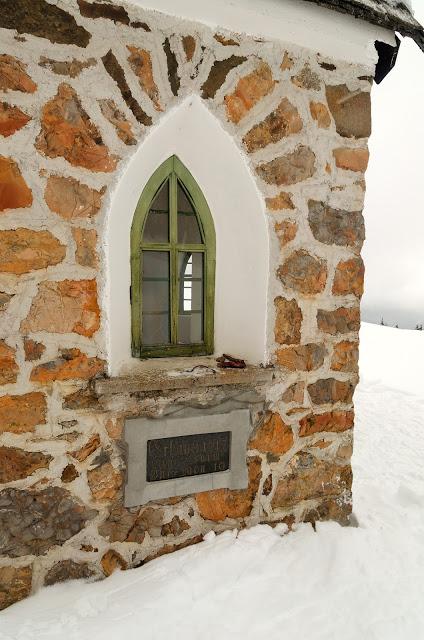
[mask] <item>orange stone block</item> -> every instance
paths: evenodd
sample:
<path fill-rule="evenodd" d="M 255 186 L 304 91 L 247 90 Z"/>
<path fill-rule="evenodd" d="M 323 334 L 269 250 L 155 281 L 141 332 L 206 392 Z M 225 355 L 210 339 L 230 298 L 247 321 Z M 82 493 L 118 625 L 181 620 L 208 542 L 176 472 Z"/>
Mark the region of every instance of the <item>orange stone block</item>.
<path fill-rule="evenodd" d="M 293 203 L 291 194 L 284 192 L 280 192 L 278 195 L 271 198 L 266 198 L 265 202 L 268 209 L 272 211 L 275 211 L 288 209 L 292 210 L 295 208 Z"/>
<path fill-rule="evenodd" d="M 280 247 L 283 248 L 296 237 L 297 230 L 298 228 L 297 223 L 292 220 L 282 220 L 284 221 L 275 224 L 274 228 L 279 241 Z"/>
<path fill-rule="evenodd" d="M 311 414 L 305 417 L 300 420 L 299 436 L 304 437 L 323 432 L 343 432 L 352 428 L 354 424 L 354 415 L 353 411 L 336 410 L 320 414 Z"/>
<path fill-rule="evenodd" d="M 6 344 L 4 340 L 0 340 L 0 385 L 14 383 L 17 381 L 17 377 L 19 370 L 19 368 L 16 362 L 15 357 L 16 353 L 15 349 Z"/>
<path fill-rule="evenodd" d="M 92 218 L 97 214 L 101 207 L 101 200 L 104 193 L 105 189 L 98 191 L 93 189 L 73 178 L 58 176 L 50 176 L 47 181 L 47 184 L 44 195 L 45 200 L 50 210 L 57 214 L 65 220 L 72 220 L 80 218 Z"/>
<path fill-rule="evenodd" d="M 317 123 L 318 127 L 328 129 L 331 123 L 331 117 L 328 109 L 325 104 L 318 102 L 310 101 L 310 110 L 312 117 Z"/>
<path fill-rule="evenodd" d="M 34 431 L 35 426 L 46 423 L 46 416 L 47 408 L 45 394 L 38 392 L 33 392 L 22 395 L 18 395 L 12 396 L 8 395 L 0 397 L 0 434 L 4 432 L 21 433 L 30 432 Z"/>
<path fill-rule="evenodd" d="M 79 99 L 74 89 L 66 83 L 62 83 L 59 87 L 56 95 L 43 107 L 41 121 L 41 131 L 36 142 L 36 149 L 50 158 L 63 157 L 73 166 L 79 166 L 97 172 L 111 172 L 115 170 L 118 159 L 115 155 L 110 157 L 108 149 L 104 144 L 98 130 L 82 107 Z"/>
<path fill-rule="evenodd" d="M 88 483 L 93 497 L 96 500 L 111 500 L 115 498 L 123 482 L 122 474 L 114 468 L 110 462 L 106 462 L 100 466 L 87 472 Z"/>
<path fill-rule="evenodd" d="M 62 357 L 55 360 L 38 365 L 31 371 L 30 380 L 34 382 L 38 382 L 43 384 L 55 381 L 61 381 L 79 379 L 89 380 L 104 370 L 104 361 L 94 357 L 90 358 L 76 348 L 69 353 L 62 351 Z"/>
<path fill-rule="evenodd" d="M 101 564 L 103 571 L 106 576 L 110 576 L 115 570 L 126 570 L 128 565 L 124 558 L 116 551 L 111 549 L 103 555 L 101 560 Z"/>
<path fill-rule="evenodd" d="M 356 372 L 358 369 L 359 347 L 358 342 L 342 341 L 335 345 L 334 346 L 333 355 L 331 363 L 331 369 L 336 371 L 351 372 Z"/>
<path fill-rule="evenodd" d="M 320 344 L 308 343 L 310 344 L 300 345 L 279 349 L 276 354 L 277 363 L 282 366 L 292 371 L 311 371 L 320 368 L 323 364 L 327 352 L 324 344 Z"/>
<path fill-rule="evenodd" d="M 161 111 L 163 110 L 159 101 L 159 92 L 154 77 L 152 65 L 151 55 L 147 50 L 127 45 L 127 48 L 131 54 L 128 58 L 128 61 L 133 71 L 137 77 L 140 85 L 143 90 L 149 97 L 152 101 L 156 110 Z"/>
<path fill-rule="evenodd" d="M 48 231 L 38 231 L 22 228 L 0 231 L 0 272 L 7 273 L 13 273 L 18 275 L 58 264 L 64 259 L 66 252 L 66 247 L 60 243 L 58 239 Z"/>
<path fill-rule="evenodd" d="M 369 159 L 369 153 L 368 149 L 360 148 L 336 148 L 333 152 L 336 164 L 336 166 L 342 169 L 357 172 L 365 172 L 367 168 Z"/>
<path fill-rule="evenodd" d="M 26 125 L 31 119 L 30 117 L 17 107 L 12 106 L 4 102 L 0 102 L 0 136 L 8 137 Z"/>
<path fill-rule="evenodd" d="M 232 122 L 237 123 L 250 111 L 255 104 L 265 96 L 271 92 L 276 82 L 272 77 L 272 71 L 268 64 L 261 62 L 257 68 L 251 73 L 240 79 L 233 94 L 225 96 L 225 101 L 228 117 Z"/>
<path fill-rule="evenodd" d="M 352 258 L 352 259 L 338 263 L 336 269 L 333 283 L 332 292 L 335 295 L 344 295 L 353 294 L 358 298 L 362 297 L 364 284 L 364 265 L 361 258 Z"/>
<path fill-rule="evenodd" d="M 26 66 L 25 64 L 13 56 L 2 54 L 0 57 L 0 90 L 5 91 L 12 90 L 27 93 L 34 93 L 37 87 L 25 70 Z"/>
<path fill-rule="evenodd" d="M 290 427 L 284 423 L 281 417 L 278 413 L 270 413 L 255 432 L 248 445 L 248 449 L 255 449 L 263 453 L 271 453 L 279 456 L 284 454 L 292 448 L 294 440 L 293 433 Z"/>
<path fill-rule="evenodd" d="M 33 200 L 31 191 L 23 178 L 15 161 L 10 158 L 0 156 L 0 212 L 10 209 L 24 208 L 32 205 Z"/>

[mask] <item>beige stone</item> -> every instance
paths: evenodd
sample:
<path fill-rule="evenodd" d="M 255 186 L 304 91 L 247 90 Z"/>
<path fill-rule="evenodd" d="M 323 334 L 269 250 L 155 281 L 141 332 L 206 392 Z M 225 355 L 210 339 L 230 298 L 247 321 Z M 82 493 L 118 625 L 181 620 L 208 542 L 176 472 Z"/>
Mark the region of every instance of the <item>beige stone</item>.
<path fill-rule="evenodd" d="M 273 79 L 271 69 L 267 63 L 261 62 L 253 72 L 241 78 L 238 83 L 234 92 L 225 96 L 225 102 L 228 119 L 237 124 L 252 108 L 256 104 L 265 96 L 271 92 L 274 87 L 275 83 Z"/>
<path fill-rule="evenodd" d="M 88 483 L 93 497 L 95 500 L 104 501 L 113 500 L 116 496 L 122 484 L 123 479 L 121 473 L 113 467 L 113 466 L 110 462 L 106 462 L 98 467 L 87 472 Z"/>
<path fill-rule="evenodd" d="M 99 263 L 96 250 L 97 242 L 97 232 L 93 229 L 73 228 L 72 231 L 73 236 L 76 246 L 75 258 L 77 263 L 83 266 L 93 268 L 97 268 Z"/>
<path fill-rule="evenodd" d="M 302 69 L 297 75 L 292 77 L 293 84 L 300 88 L 305 89 L 319 91 L 321 87 L 321 82 L 318 74 L 311 70 L 310 66 L 307 62 Z"/>
<path fill-rule="evenodd" d="M 47 469 L 52 459 L 52 456 L 43 454 L 42 452 L 30 452 L 19 448 L 13 447 L 0 446 L 0 484 L 16 481 L 27 477 L 39 469 Z"/>
<path fill-rule="evenodd" d="M 292 371 L 310 371 L 318 369 L 323 365 L 325 356 L 327 352 L 325 346 L 321 344 L 308 343 L 310 344 L 300 345 L 278 349 L 276 355 L 277 363 L 282 366 Z"/>
<path fill-rule="evenodd" d="M 292 210 L 295 208 L 293 203 L 291 194 L 282 191 L 276 196 L 265 199 L 266 205 L 269 210 L 274 211 L 284 210 L 287 209 Z"/>
<path fill-rule="evenodd" d="M 4 609 L 9 606 L 29 596 L 32 588 L 32 565 L 27 565 L 22 567 L 6 566 L 0 566 L 0 610 Z"/>
<path fill-rule="evenodd" d="M 110 99 L 102 99 L 98 101 L 102 114 L 112 125 L 115 129 L 117 136 L 127 145 L 135 145 L 137 141 L 132 131 L 132 128 L 130 123 L 125 116 L 123 112 L 119 109 L 114 101 Z"/>
<path fill-rule="evenodd" d="M 328 104 L 333 117 L 335 121 L 337 133 L 344 137 L 364 138 L 369 137 L 371 130 L 371 110 L 370 93 L 358 90 L 350 91 L 346 85 L 326 86 L 326 95 Z"/>
<path fill-rule="evenodd" d="M 260 123 L 256 125 L 244 136 L 243 141 L 248 152 L 251 153 L 263 148 L 270 144 L 279 142 L 281 139 L 300 132 L 303 126 L 302 120 L 297 109 L 287 98 L 283 98 L 277 108 L 272 112 Z"/>
<path fill-rule="evenodd" d="M 319 128 L 329 129 L 331 122 L 331 117 L 329 112 L 325 104 L 318 102 L 310 101 L 310 111 L 312 118 L 316 121 Z"/>
<path fill-rule="evenodd" d="M 308 392 L 312 402 L 319 405 L 339 402 L 351 404 L 352 398 L 355 386 L 351 381 L 342 381 L 331 378 L 328 378 L 319 380 L 312 384 L 308 385 Z"/>
<path fill-rule="evenodd" d="M 46 423 L 47 408 L 45 394 L 38 392 L 31 392 L 23 395 L 6 395 L 0 397 L 0 434 L 4 432 L 21 433 L 30 432 L 34 431 L 35 426 Z"/>
<path fill-rule="evenodd" d="M 333 335 L 359 331 L 360 325 L 360 310 L 358 306 L 353 307 L 340 307 L 334 310 L 329 310 L 319 309 L 317 313 L 317 322 L 318 328 L 326 333 Z"/>
<path fill-rule="evenodd" d="M 312 150 L 308 147 L 300 145 L 294 151 L 282 156 L 276 158 L 268 162 L 258 166 L 256 170 L 259 176 L 268 184 L 285 185 L 295 184 L 303 181 L 313 176 L 316 170 L 315 161 L 315 155 Z"/>
<path fill-rule="evenodd" d="M 31 206 L 33 201 L 32 193 L 30 189 L 23 178 L 16 162 L 11 158 L 0 156 L 0 212 L 12 209 L 25 208 Z"/>
<path fill-rule="evenodd" d="M 350 148 L 344 147 L 342 148 L 337 148 L 333 150 L 336 166 L 342 169 L 357 172 L 365 172 L 367 168 L 369 159 L 369 153 L 368 149 L 360 148 Z"/>
<path fill-rule="evenodd" d="M 60 282 L 53 281 L 41 282 L 37 294 L 33 300 L 28 316 L 21 324 L 21 329 L 24 333 L 40 331 L 45 331 L 53 333 L 68 333 L 73 332 L 90 338 L 97 330 L 100 324 L 100 312 L 97 301 L 97 286 L 95 280 L 81 280 L 75 281 L 65 280 Z"/>
<path fill-rule="evenodd" d="M 0 57 L 0 91 L 9 91 L 9 90 L 27 93 L 35 93 L 37 86 L 26 72 L 26 65 L 21 61 L 10 55 L 2 54 Z"/>
<path fill-rule="evenodd" d="M 94 570 L 86 563 L 78 563 L 68 559 L 67 560 L 63 560 L 57 563 L 50 568 L 45 577 L 44 584 L 48 586 L 65 581 L 78 579 L 78 580 L 90 578 L 94 574 Z"/>
<path fill-rule="evenodd" d="M 275 299 L 274 302 L 276 308 L 275 337 L 276 342 L 280 344 L 298 344 L 301 338 L 302 312 L 296 301 L 294 299 L 288 300 L 280 296 Z"/>
<path fill-rule="evenodd" d="M 326 263 L 323 259 L 316 257 L 301 249 L 292 253 L 278 269 L 277 274 L 284 286 L 299 292 L 306 296 L 312 296 L 322 292 L 325 287 L 327 279 L 327 268 Z"/>
<path fill-rule="evenodd" d="M 22 228 L 0 231 L 0 272 L 7 273 L 21 274 L 55 265 L 63 261 L 66 253 L 66 248 L 53 234 L 48 231 L 38 231 Z"/>
<path fill-rule="evenodd" d="M 25 337 L 24 340 L 24 345 L 25 361 L 34 361 L 40 359 L 44 352 L 46 348 L 42 343 L 33 340 L 29 338 Z"/>
<path fill-rule="evenodd" d="M 159 93 L 158 88 L 154 79 L 151 56 L 147 50 L 127 45 L 130 55 L 128 61 L 133 71 L 137 77 L 140 85 L 152 101 L 156 110 L 159 111 L 163 111 L 159 99 Z"/>
<path fill-rule="evenodd" d="M 58 176 L 49 176 L 44 195 L 47 204 L 50 209 L 66 220 L 72 220 L 80 218 L 92 218 L 97 214 L 101 207 L 101 200 L 105 190 L 97 191 L 90 188 L 86 185 L 73 178 Z"/>
<path fill-rule="evenodd" d="M 295 221 L 289 219 L 279 222 L 275 223 L 274 228 L 279 241 L 280 247 L 283 248 L 290 242 L 295 239 L 297 233 L 298 227 L 297 223 Z"/>
<path fill-rule="evenodd" d="M 329 245 L 348 246 L 359 252 L 365 238 L 365 231 L 363 217 L 361 211 L 348 211 L 331 207 L 323 201 L 308 200 L 308 220 L 313 236 L 319 241 Z"/>
<path fill-rule="evenodd" d="M 104 554 L 101 560 L 101 564 L 103 571 L 106 576 L 110 576 L 115 570 L 126 570 L 128 566 L 127 562 L 124 559 L 117 551 L 111 549 Z"/>
<path fill-rule="evenodd" d="M 285 392 L 281 396 L 282 401 L 288 403 L 295 402 L 300 404 L 304 402 L 304 398 L 305 382 L 296 382 L 287 388 Z"/>

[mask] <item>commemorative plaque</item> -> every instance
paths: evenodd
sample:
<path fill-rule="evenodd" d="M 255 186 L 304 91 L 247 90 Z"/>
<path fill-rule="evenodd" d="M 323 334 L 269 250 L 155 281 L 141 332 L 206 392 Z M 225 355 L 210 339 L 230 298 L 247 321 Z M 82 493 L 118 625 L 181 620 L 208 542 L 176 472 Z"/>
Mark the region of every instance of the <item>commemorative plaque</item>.
<path fill-rule="evenodd" d="M 146 481 L 151 482 L 162 481 L 171 479 L 225 471 L 229 469 L 230 463 L 230 453 L 231 431 L 188 435 L 148 440 L 147 447 Z"/>

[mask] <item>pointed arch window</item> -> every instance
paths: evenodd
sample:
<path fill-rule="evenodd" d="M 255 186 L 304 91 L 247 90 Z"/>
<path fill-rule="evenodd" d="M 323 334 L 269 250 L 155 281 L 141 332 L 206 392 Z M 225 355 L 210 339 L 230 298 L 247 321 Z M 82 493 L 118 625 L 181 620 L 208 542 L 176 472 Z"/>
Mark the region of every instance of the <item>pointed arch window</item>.
<path fill-rule="evenodd" d="M 155 171 L 143 191 L 136 208 L 131 231 L 131 294 L 132 316 L 132 357 L 161 357 L 181 355 L 208 354 L 213 353 L 213 326 L 215 259 L 215 233 L 211 213 L 201 190 L 192 175 L 176 156 L 172 156 Z"/>

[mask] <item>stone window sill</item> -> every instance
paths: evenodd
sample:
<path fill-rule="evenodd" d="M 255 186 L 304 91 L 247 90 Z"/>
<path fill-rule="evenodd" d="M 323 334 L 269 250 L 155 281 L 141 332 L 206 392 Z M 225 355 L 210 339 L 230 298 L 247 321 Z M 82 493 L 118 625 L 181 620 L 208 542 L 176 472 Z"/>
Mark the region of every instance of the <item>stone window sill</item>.
<path fill-rule="evenodd" d="M 204 357 L 202 358 L 180 358 L 158 359 L 141 361 L 136 371 L 127 374 L 106 378 L 98 378 L 93 381 L 94 393 L 99 396 L 128 393 L 140 393 L 152 391 L 160 391 L 180 389 L 189 389 L 197 387 L 212 387 L 228 385 L 254 385 L 272 381 L 275 369 L 249 365 L 244 369 L 219 369 L 214 357 Z"/>

